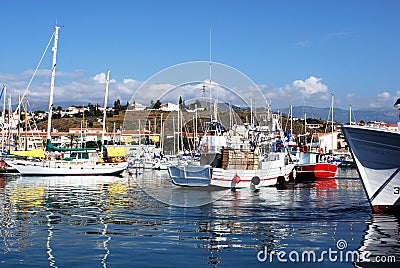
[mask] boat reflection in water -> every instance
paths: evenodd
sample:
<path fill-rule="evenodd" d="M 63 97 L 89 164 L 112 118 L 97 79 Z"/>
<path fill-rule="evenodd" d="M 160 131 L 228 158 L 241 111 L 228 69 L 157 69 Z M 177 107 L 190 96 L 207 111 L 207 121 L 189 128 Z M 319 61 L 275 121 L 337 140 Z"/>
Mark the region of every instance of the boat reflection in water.
<path fill-rule="evenodd" d="M 209 204 L 218 199 L 231 192 L 231 189 L 217 187 L 213 185 L 197 187 L 184 187 L 175 185 L 171 180 L 166 170 L 147 170 L 141 174 L 136 174 L 135 179 L 142 190 L 157 200 L 169 205 L 180 207 L 195 207 Z"/>
<path fill-rule="evenodd" d="M 47 258 L 43 258 L 42 254 L 30 256 L 29 261 L 37 266 L 54 266 L 63 265 L 72 254 L 77 253 L 85 255 L 85 251 L 89 253 L 87 256 L 93 255 L 93 247 L 97 253 L 97 257 L 93 260 L 85 260 L 86 264 L 93 262 L 106 268 L 106 261 L 109 254 L 108 244 L 111 238 L 107 231 L 108 225 L 112 220 L 112 216 L 116 210 L 129 207 L 131 202 L 127 201 L 129 182 L 126 178 L 111 176 L 87 176 L 81 177 L 75 176 L 53 177 L 19 177 L 4 177 L 4 186 L 0 193 L 1 198 L 0 205 L 2 209 L 0 217 L 2 244 L 2 251 L 10 255 L 13 252 L 22 252 L 32 247 L 43 248 L 44 244 L 47 252 Z M 77 233 L 73 230 L 74 226 L 87 226 L 83 232 Z M 64 241 L 75 237 L 74 243 L 70 244 Z M 94 224 L 100 226 L 93 231 L 89 226 Z"/>
<path fill-rule="evenodd" d="M 359 262 L 354 265 L 357 267 L 375 267 L 380 264 L 380 267 L 386 267 L 390 265 L 396 266 L 400 260 L 400 218 L 398 215 L 382 214 L 372 214 L 370 219 L 368 222 L 364 237 L 358 250 L 361 255 L 365 256 L 368 260 L 368 262 Z"/>

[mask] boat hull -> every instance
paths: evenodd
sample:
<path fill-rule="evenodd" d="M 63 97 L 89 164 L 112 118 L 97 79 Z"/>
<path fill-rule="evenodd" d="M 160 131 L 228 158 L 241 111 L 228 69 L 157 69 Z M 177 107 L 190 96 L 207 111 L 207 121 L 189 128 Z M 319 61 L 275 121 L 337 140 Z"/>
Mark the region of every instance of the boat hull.
<path fill-rule="evenodd" d="M 365 191 L 372 207 L 375 212 L 400 212 L 400 132 L 354 126 L 342 126 L 342 131 L 350 148 L 357 166 L 358 171 L 362 180 Z"/>
<path fill-rule="evenodd" d="M 314 164 L 299 164 L 294 167 L 296 175 L 295 180 L 306 180 L 327 179 L 334 178 L 336 174 L 337 170 L 337 166 L 335 164 L 327 163 L 316 163 Z"/>
<path fill-rule="evenodd" d="M 213 168 L 212 175 L 211 185 L 227 188 L 257 188 L 262 187 L 275 186 L 278 182 L 279 177 L 285 178 L 289 176 L 293 169 L 294 165 L 289 163 L 288 165 L 272 167 L 266 169 L 248 170 L 227 170 L 220 168 Z"/>
<path fill-rule="evenodd" d="M 182 186 L 198 187 L 210 185 L 211 181 L 210 168 L 208 167 L 194 166 L 168 166 L 168 173 L 172 181 L 175 185 Z"/>
<path fill-rule="evenodd" d="M 128 162 L 109 163 L 95 163 L 91 164 L 83 163 L 76 163 L 72 161 L 46 161 L 40 162 L 24 160 L 14 160 L 10 161 L 5 161 L 14 168 L 18 170 L 21 175 L 32 176 L 68 176 L 91 175 L 118 175 L 127 169 Z"/>

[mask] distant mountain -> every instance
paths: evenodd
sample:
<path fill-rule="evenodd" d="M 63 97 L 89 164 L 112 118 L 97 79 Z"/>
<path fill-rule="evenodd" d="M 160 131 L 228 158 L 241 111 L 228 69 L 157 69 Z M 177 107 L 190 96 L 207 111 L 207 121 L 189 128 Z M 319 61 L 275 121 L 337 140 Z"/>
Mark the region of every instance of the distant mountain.
<path fill-rule="evenodd" d="M 380 121 L 388 123 L 396 123 L 398 118 L 398 111 L 395 107 L 388 107 L 374 108 L 368 109 L 352 110 L 352 120 L 358 122 L 362 120 L 366 122 L 371 121 Z M 309 106 L 293 106 L 293 116 L 296 117 L 303 118 L 305 112 L 308 118 L 315 118 L 323 120 L 331 120 L 331 108 L 321 108 Z M 340 108 L 334 108 L 334 120 L 339 123 L 349 123 L 349 110 L 345 110 Z M 289 106 L 288 108 L 276 109 L 272 110 L 275 112 L 279 111 L 285 114 L 289 114 Z"/>

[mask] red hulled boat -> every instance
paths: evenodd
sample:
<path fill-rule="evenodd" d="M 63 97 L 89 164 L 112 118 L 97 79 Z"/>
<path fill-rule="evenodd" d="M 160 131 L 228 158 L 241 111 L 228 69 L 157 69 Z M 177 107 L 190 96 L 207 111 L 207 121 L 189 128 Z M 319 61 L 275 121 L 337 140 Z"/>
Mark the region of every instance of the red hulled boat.
<path fill-rule="evenodd" d="M 328 156 L 321 154 L 317 152 L 301 152 L 299 155 L 299 162 L 295 165 L 293 173 L 293 178 L 298 181 L 301 180 L 329 179 L 335 177 L 337 170 L 337 165 L 328 162 Z"/>

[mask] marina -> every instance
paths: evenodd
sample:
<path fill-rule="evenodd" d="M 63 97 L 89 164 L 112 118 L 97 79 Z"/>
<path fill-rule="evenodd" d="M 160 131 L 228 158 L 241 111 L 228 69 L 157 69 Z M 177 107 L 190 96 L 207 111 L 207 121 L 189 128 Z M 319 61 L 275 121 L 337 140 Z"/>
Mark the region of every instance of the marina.
<path fill-rule="evenodd" d="M 45 0 L 17 5 L 12 2 L 3 2 L 5 27 L 1 27 L 3 59 L 0 63 L 0 127 L 0 267 L 314 267 L 397 267 L 400 262 L 400 95 L 398 83 L 397 36 L 390 33 L 397 31 L 399 4 L 392 1 L 362 3 L 298 2 L 253 1 L 232 3 L 228 1 L 191 1 L 119 2 L 112 5 L 94 5 L 86 1 L 66 3 Z M 49 27 L 49 18 L 57 16 L 54 25 Z M 39 17 L 31 11 L 42 11 Z"/>
<path fill-rule="evenodd" d="M 1 238 L 0 261 L 2 267 L 26 266 L 31 267 L 67 267 L 84 265 L 90 267 L 155 266 L 171 267 L 223 267 L 240 266 L 263 267 L 267 266 L 282 267 L 287 265 L 315 267 L 370 267 L 361 263 L 354 264 L 353 260 L 335 255 L 337 259 L 333 262 L 327 255 L 320 260 L 321 251 L 331 249 L 340 252 L 370 252 L 369 259 L 385 256 L 387 266 L 400 258 L 399 234 L 400 218 L 389 214 L 372 214 L 359 177 L 354 169 L 339 169 L 336 179 L 289 185 L 285 191 L 266 187 L 256 193 L 247 189 L 237 191 L 179 187 L 172 184 L 164 171 L 146 171 L 141 175 L 116 177 L 108 176 L 70 177 L 22 177 L 18 176 L 1 178 L 0 196 L 1 208 Z M 298 252 L 300 257 L 303 251 L 315 251 L 317 259 L 303 262 L 294 258 L 287 263 L 279 262 L 276 255 L 263 261 L 263 251 L 266 247 L 269 254 L 273 251 Z M 338 249 L 338 241 L 346 243 L 346 247 Z"/>

